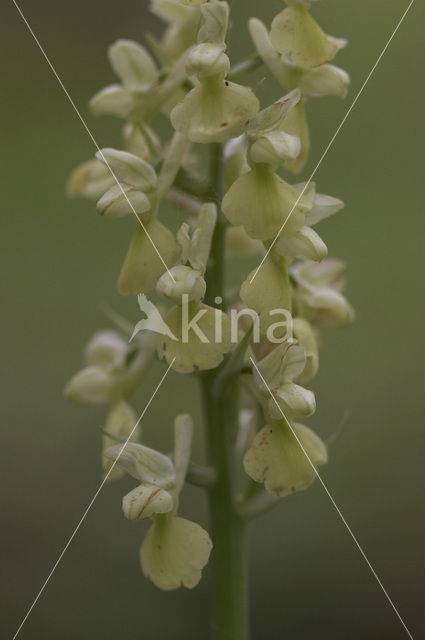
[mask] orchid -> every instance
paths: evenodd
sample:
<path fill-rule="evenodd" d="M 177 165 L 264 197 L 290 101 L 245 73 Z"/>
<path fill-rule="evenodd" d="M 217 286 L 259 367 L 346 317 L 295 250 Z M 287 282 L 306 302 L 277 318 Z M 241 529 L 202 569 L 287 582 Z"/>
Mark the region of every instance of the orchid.
<path fill-rule="evenodd" d="M 277 80 L 279 88 L 271 104 L 261 104 L 255 87 L 239 83 L 242 70 L 249 70 L 250 60 L 233 65 L 230 55 L 232 4 L 221 0 L 151 0 L 151 12 L 165 22 L 164 34 L 158 38 L 148 35 L 146 46 L 127 40 L 118 40 L 107 53 L 118 82 L 99 91 L 90 102 L 94 114 L 112 114 L 124 121 L 122 149 L 107 147 L 73 171 L 68 186 L 69 195 L 95 198 L 98 215 L 119 225 L 124 217 L 134 220 L 133 234 L 118 277 L 119 293 L 137 297 L 140 314 L 134 323 L 111 314 L 120 331 L 105 330 L 95 335 L 86 348 L 84 368 L 72 377 L 64 392 L 73 402 L 106 405 L 108 409 L 102 430 L 101 461 L 104 480 L 117 480 L 127 473 L 138 482 L 122 500 L 124 518 L 134 523 L 151 521 L 140 550 L 141 573 L 162 590 L 196 587 L 213 549 L 213 639 L 248 639 L 245 536 L 247 519 L 262 515 L 264 502 L 272 497 L 273 505 L 295 492 L 309 488 L 328 459 L 327 446 L 313 430 L 301 423 L 316 412 L 316 395 L 309 387 L 319 370 L 320 333 L 323 329 L 347 326 L 355 315 L 345 295 L 344 263 L 328 257 L 328 249 L 315 226 L 341 211 L 345 204 L 338 197 L 322 194 L 314 182 L 293 182 L 288 172 L 300 173 L 308 157 L 310 141 L 305 106 L 309 98 L 330 95 L 345 97 L 349 82 L 347 73 L 332 63 L 346 41 L 326 34 L 311 14 L 308 0 L 289 0 L 268 27 L 255 17 L 247 25 L 260 63 Z M 174 424 L 174 451 L 170 455 L 149 447 L 129 396 L 146 381 L 155 358 L 169 365 L 164 375 L 190 375 L 200 383 L 204 412 L 206 460 L 201 464 L 192 460 L 193 423 L 189 414 L 178 414 Z M 187 483 L 207 490 L 210 509 L 209 530 L 180 516 L 180 497 Z M 236 283 L 227 276 L 235 263 L 239 269 Z"/>

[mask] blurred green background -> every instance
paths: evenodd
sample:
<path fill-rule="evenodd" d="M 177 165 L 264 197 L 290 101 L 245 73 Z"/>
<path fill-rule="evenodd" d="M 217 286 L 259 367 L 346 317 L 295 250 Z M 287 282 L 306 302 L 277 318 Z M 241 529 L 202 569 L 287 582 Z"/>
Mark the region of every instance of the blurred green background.
<path fill-rule="evenodd" d="M 99 447 L 104 408 L 77 408 L 64 402 L 63 385 L 80 366 L 82 347 L 96 329 L 110 326 L 100 307 L 107 303 L 134 321 L 138 318 L 135 299 L 121 299 L 114 289 L 134 221 L 102 222 L 90 201 L 68 201 L 63 188 L 71 168 L 94 153 L 93 145 L 10 0 L 4 0 L 0 25 L 2 94 L 1 109 L 2 149 L 0 160 L 2 227 L 1 241 L 2 343 L 2 517 L 1 540 L 3 597 L 2 638 L 11 637 L 100 483 Z M 349 263 L 349 296 L 358 314 L 353 327 L 325 335 L 320 374 L 312 385 L 318 396 L 318 412 L 308 423 L 324 437 L 334 432 L 347 410 L 351 411 L 345 433 L 334 447 L 322 476 L 415 638 L 424 637 L 424 375 L 424 326 L 423 269 L 425 220 L 423 208 L 424 90 L 423 38 L 424 6 L 417 0 L 316 176 L 319 191 L 345 199 L 346 209 L 319 229 L 331 252 Z M 253 638 L 398 640 L 407 636 L 319 483 L 310 490 L 287 498 L 279 508 L 251 526 Z M 208 634 L 209 571 L 194 592 L 161 593 L 141 577 L 137 554 L 146 524 L 129 524 L 120 513 L 121 496 L 133 486 L 128 479 L 104 488 L 20 634 L 23 639 L 144 638 L 149 640 L 203 638 Z M 106 59 L 106 46 L 120 36 L 140 40 L 147 28 L 159 33 L 160 25 L 148 15 L 148 0 L 54 2 L 21 0 L 22 9 L 101 147 L 119 144 L 120 124 L 111 118 L 94 119 L 86 106 L 94 92 L 114 80 Z M 313 146 L 310 162 L 300 179 L 307 178 L 406 7 L 407 0 L 328 0 L 315 4 L 314 13 L 329 33 L 349 38 L 349 47 L 338 55 L 337 64 L 347 69 L 352 77 L 350 96 L 345 102 L 329 97 L 309 102 Z M 149 409 L 143 424 L 145 441 L 169 450 L 174 413 L 191 410 L 199 423 L 197 448 L 201 447 L 200 409 L 194 380 L 172 374 Z M 234 0 L 232 59 L 236 61 L 251 51 L 245 19 L 254 13 L 267 22 L 281 8 L 279 1 Z M 183 497 L 182 514 L 207 524 L 204 498 L 199 489 L 188 489 Z M 164 370 L 157 364 L 132 402 L 140 413 Z M 269 100 L 278 96 L 278 87 L 271 81 L 261 87 L 261 96 Z"/>

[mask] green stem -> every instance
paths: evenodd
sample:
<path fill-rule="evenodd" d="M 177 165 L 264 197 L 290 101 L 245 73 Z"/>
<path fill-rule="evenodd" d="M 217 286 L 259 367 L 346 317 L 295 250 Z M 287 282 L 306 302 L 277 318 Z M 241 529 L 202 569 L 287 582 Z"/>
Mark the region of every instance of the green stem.
<path fill-rule="evenodd" d="M 248 624 L 248 573 L 246 559 L 247 555 L 244 519 L 236 512 L 232 489 L 232 477 L 234 458 L 234 435 L 237 415 L 237 382 L 233 384 L 219 399 L 212 394 L 212 388 L 215 378 L 213 374 L 205 374 L 202 378 L 203 397 L 207 428 L 207 439 L 209 464 L 214 468 L 217 480 L 215 485 L 209 490 L 209 502 L 213 545 L 213 610 L 211 636 L 212 640 L 247 640 L 249 635 Z"/>
<path fill-rule="evenodd" d="M 226 221 L 220 210 L 222 197 L 224 172 L 223 153 L 223 149 L 221 144 L 211 144 L 211 151 L 210 182 L 210 190 L 207 196 L 208 200 L 217 204 L 219 214 L 216 225 L 212 242 L 209 264 L 206 274 L 207 292 L 205 300 L 206 304 L 222 307 L 223 303 L 216 301 L 216 298 L 224 298 L 224 265 Z"/>
<path fill-rule="evenodd" d="M 213 545 L 213 591 L 212 640 L 247 640 L 249 635 L 248 612 L 248 585 L 245 522 L 239 515 L 235 507 L 233 487 L 233 478 L 235 462 L 235 448 L 237 417 L 238 385 L 237 376 L 231 380 L 225 391 L 217 395 L 214 392 L 214 385 L 219 371 L 206 371 L 201 377 L 201 381 L 207 434 L 208 462 L 215 472 L 216 482 L 209 490 L 209 503 Z M 212 244 L 211 257 L 206 275 L 207 287 L 207 303 L 219 306 L 214 300 L 218 296 L 224 299 L 224 260 L 225 226 L 223 215 L 219 213 Z M 211 152 L 211 187 L 210 198 L 220 206 L 223 188 L 223 154 L 221 145 L 213 145 Z"/>

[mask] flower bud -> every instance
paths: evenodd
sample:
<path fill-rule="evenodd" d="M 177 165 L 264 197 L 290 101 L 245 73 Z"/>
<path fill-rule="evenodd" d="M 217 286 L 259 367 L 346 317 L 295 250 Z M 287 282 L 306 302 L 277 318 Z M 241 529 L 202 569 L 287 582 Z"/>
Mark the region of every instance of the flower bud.
<path fill-rule="evenodd" d="M 319 262 L 328 256 L 328 248 L 318 234 L 310 227 L 304 226 L 293 236 L 289 238 L 281 237 L 277 242 L 274 248 L 277 254 L 287 257 L 298 258 L 304 258 Z"/>
<path fill-rule="evenodd" d="M 109 460 L 116 460 L 116 464 L 142 483 L 148 483 L 166 489 L 172 488 L 175 480 L 175 474 L 173 465 L 170 458 L 153 449 L 143 445 L 129 442 L 125 446 L 118 444 L 111 447 L 103 453 Z"/>
<path fill-rule="evenodd" d="M 199 272 L 187 266 L 180 265 L 170 269 L 170 272 L 166 272 L 162 275 L 157 284 L 156 289 L 158 295 L 177 304 L 182 304 L 183 295 L 187 295 L 187 301 L 191 302 L 194 301 L 198 302 L 204 297 L 206 290 L 206 284 L 204 279 Z"/>
<path fill-rule="evenodd" d="M 189 76 L 195 76 L 200 79 L 220 74 L 226 76 L 230 68 L 230 62 L 228 56 L 224 53 L 225 49 L 225 45 L 216 45 L 208 43 L 204 43 L 193 48 L 188 54 L 186 66 L 186 71 Z"/>
<path fill-rule="evenodd" d="M 300 80 L 300 85 L 303 95 L 313 97 L 332 95 L 342 98 L 346 97 L 350 80 L 349 75 L 342 69 L 336 66 L 329 64 L 312 69 L 301 75 Z"/>
<path fill-rule="evenodd" d="M 119 218 L 127 215 L 131 213 L 141 215 L 151 210 L 151 204 L 149 198 L 142 192 L 129 185 L 122 184 L 122 185 L 115 184 L 99 199 L 96 205 L 97 210 L 104 218 L 111 219 Z"/>
<path fill-rule="evenodd" d="M 200 581 L 203 567 L 207 564 L 212 547 L 212 543 L 207 532 L 197 524 L 182 518 L 177 517 L 157 516 L 142 545 L 140 553 L 141 564 L 144 576 L 148 578 L 159 588 L 163 590 L 173 590 L 183 586 L 190 589 L 196 586 Z"/>
<path fill-rule="evenodd" d="M 82 196 L 89 198 L 98 198 L 116 183 L 109 169 L 97 159 L 93 159 L 83 163 L 76 168 L 72 173 L 69 179 L 67 187 L 69 197 Z"/>
<path fill-rule="evenodd" d="M 157 181 L 157 177 L 156 173 L 149 163 L 130 153 L 109 148 L 96 152 L 97 158 L 110 168 L 118 180 L 144 191 L 148 191 L 155 188 Z"/>
<path fill-rule="evenodd" d="M 114 71 L 120 79 L 125 88 L 138 91 L 148 88 L 157 78 L 157 70 L 154 61 L 146 49 L 137 43 L 129 40 L 121 39 L 109 47 L 108 53 L 110 62 Z"/>
<path fill-rule="evenodd" d="M 119 367 L 124 365 L 126 355 L 128 351 L 128 344 L 119 334 L 114 331 L 108 330 L 97 332 L 88 343 L 85 349 L 85 360 L 89 366 L 97 366 L 105 369 Z"/>
<path fill-rule="evenodd" d="M 339 49 L 345 46 L 345 42 L 326 35 L 308 11 L 306 7 L 295 1 L 273 19 L 270 36 L 273 47 L 280 53 L 285 55 L 293 65 L 307 70 L 325 64 L 335 57 Z"/>
<path fill-rule="evenodd" d="M 227 31 L 229 18 L 229 4 L 225 1 L 210 0 L 206 5 L 206 3 L 201 7 L 202 23 L 198 35 L 198 42 L 203 43 L 210 43 L 219 44 L 224 43 Z M 198 2 L 197 4 L 202 4 Z"/>
<path fill-rule="evenodd" d="M 90 108 L 95 115 L 112 115 L 126 119 L 132 110 L 133 106 L 133 98 L 130 92 L 122 87 L 121 85 L 110 85 L 97 93 L 90 101 Z"/>
<path fill-rule="evenodd" d="M 137 521 L 145 518 L 149 518 L 156 514 L 165 514 L 171 512 L 174 506 L 172 497 L 170 493 L 156 486 L 145 483 L 137 487 L 124 496 L 122 504 L 123 515 L 130 521 Z"/>
<path fill-rule="evenodd" d="M 303 425 L 294 423 L 290 427 L 285 420 L 271 422 L 258 433 L 244 459 L 244 467 L 247 474 L 257 482 L 264 483 L 266 490 L 280 497 L 284 497 L 296 491 L 303 490 L 309 487 L 316 477 L 317 473 L 316 469 L 327 462 L 327 453 L 325 445 L 313 431 Z"/>
<path fill-rule="evenodd" d="M 111 401 L 111 396 L 115 383 L 113 375 L 103 368 L 96 366 L 90 366 L 83 369 L 73 376 L 66 386 L 64 392 L 67 399 L 80 404 L 106 404 Z"/>
<path fill-rule="evenodd" d="M 146 231 L 139 225 L 134 234 L 120 273 L 118 285 L 119 292 L 124 295 L 136 295 L 140 293 L 148 293 L 155 288 L 157 282 L 166 269 L 164 262 L 169 269 L 174 265 L 177 255 L 177 246 L 175 238 L 170 230 L 154 219 L 145 226 Z"/>

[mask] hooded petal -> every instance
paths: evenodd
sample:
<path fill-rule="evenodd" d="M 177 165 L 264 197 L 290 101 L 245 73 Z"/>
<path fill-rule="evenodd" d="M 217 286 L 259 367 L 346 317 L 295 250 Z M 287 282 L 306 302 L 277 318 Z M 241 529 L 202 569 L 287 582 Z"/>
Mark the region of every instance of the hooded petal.
<path fill-rule="evenodd" d="M 324 259 L 328 254 L 327 246 L 316 232 L 308 226 L 304 226 L 293 236 L 289 238 L 281 237 L 276 244 L 275 249 L 278 254 L 284 256 L 293 258 L 293 257 L 310 259 L 318 262 Z"/>
<path fill-rule="evenodd" d="M 96 159 L 85 162 L 77 167 L 72 173 L 67 184 L 67 192 L 70 197 L 81 196 L 89 198 L 98 198 L 116 183 L 116 182 L 109 169 L 103 163 Z"/>
<path fill-rule="evenodd" d="M 137 521 L 145 518 L 149 518 L 157 514 L 163 514 L 170 513 L 174 507 L 174 502 L 170 493 L 157 486 L 144 483 L 131 491 L 123 498 L 122 507 L 124 515 L 129 521 Z"/>
<path fill-rule="evenodd" d="M 134 213 L 141 215 L 151 210 L 151 204 L 148 197 L 141 191 L 129 185 L 121 184 L 114 184 L 97 202 L 96 207 L 99 212 L 104 218 L 111 219 L 119 218 Z"/>
<path fill-rule="evenodd" d="M 188 266 L 179 265 L 171 268 L 170 272 L 165 272 L 158 281 L 156 288 L 157 294 L 166 300 L 172 301 L 177 304 L 181 304 L 184 295 L 188 296 L 186 300 L 198 302 L 204 297 L 206 290 L 206 284 L 204 279 L 200 272 L 195 270 Z"/>
<path fill-rule="evenodd" d="M 85 348 L 84 357 L 88 366 L 97 366 L 106 369 L 110 369 L 124 366 L 126 356 L 128 352 L 129 348 L 128 342 L 117 332 L 110 330 L 96 332 Z"/>
<path fill-rule="evenodd" d="M 316 409 L 316 405 L 315 396 L 313 392 L 291 382 L 286 382 L 273 392 L 275 399 L 270 398 L 268 404 L 269 415 L 272 419 L 279 420 L 282 418 L 282 412 L 288 419 L 297 418 L 306 418 L 312 415 Z M 276 401 L 279 406 L 276 406 Z"/>
<path fill-rule="evenodd" d="M 156 517 L 154 523 L 146 536 L 142 545 L 140 555 L 143 574 L 162 590 L 173 590 L 183 586 L 190 589 L 196 586 L 200 581 L 203 567 L 207 564 L 212 547 L 212 543 L 207 532 L 196 523 L 177 517 Z"/>
<path fill-rule="evenodd" d="M 300 87 L 304 95 L 314 97 L 329 95 L 333 95 L 342 98 L 346 97 L 350 80 L 349 75 L 342 69 L 336 66 L 330 64 L 326 64 L 317 68 L 309 70 L 300 77 Z"/>
<path fill-rule="evenodd" d="M 293 492 L 306 489 L 311 485 L 316 476 L 316 469 L 327 462 L 327 453 L 325 445 L 315 433 L 303 425 L 294 423 L 291 427 L 283 420 L 271 422 L 258 433 L 244 459 L 244 468 L 248 475 L 257 482 L 264 483 L 266 490 L 280 497 L 288 496 Z"/>
<path fill-rule="evenodd" d="M 339 292 L 328 287 L 300 290 L 295 292 L 296 305 L 299 313 L 314 325 L 323 328 L 340 328 L 348 325 L 353 321 L 354 313 L 352 306 L 345 297 Z"/>
<path fill-rule="evenodd" d="M 96 157 L 112 170 L 118 180 L 122 182 L 144 191 L 148 191 L 154 189 L 157 183 L 157 176 L 155 171 L 150 164 L 141 158 L 125 151 L 118 150 L 110 148 L 104 148 L 96 153 Z"/>
<path fill-rule="evenodd" d="M 226 314 L 219 310 L 202 304 L 192 303 L 186 305 L 173 307 L 163 319 L 177 340 L 167 336 L 157 336 L 157 352 L 160 359 L 165 358 L 170 365 L 173 361 L 172 369 L 184 373 L 190 373 L 194 371 L 214 369 L 220 365 L 225 355 L 232 348 L 230 320 Z"/>
<path fill-rule="evenodd" d="M 111 400 L 116 382 L 114 376 L 107 370 L 98 366 L 90 366 L 81 370 L 73 376 L 66 386 L 64 392 L 67 399 L 79 404 L 107 404 Z"/>
<path fill-rule="evenodd" d="M 254 373 L 254 379 L 258 388 L 266 397 L 270 396 L 270 389 L 278 389 L 284 382 L 291 382 L 299 376 L 303 372 L 306 361 L 305 351 L 303 347 L 296 345 L 294 340 L 288 340 L 274 349 L 257 363 L 259 374 L 255 368 Z"/>
<path fill-rule="evenodd" d="M 134 102 L 131 92 L 119 85 L 111 85 L 99 91 L 90 101 L 90 108 L 95 115 L 112 115 L 123 118 L 127 118 L 132 110 Z"/>

